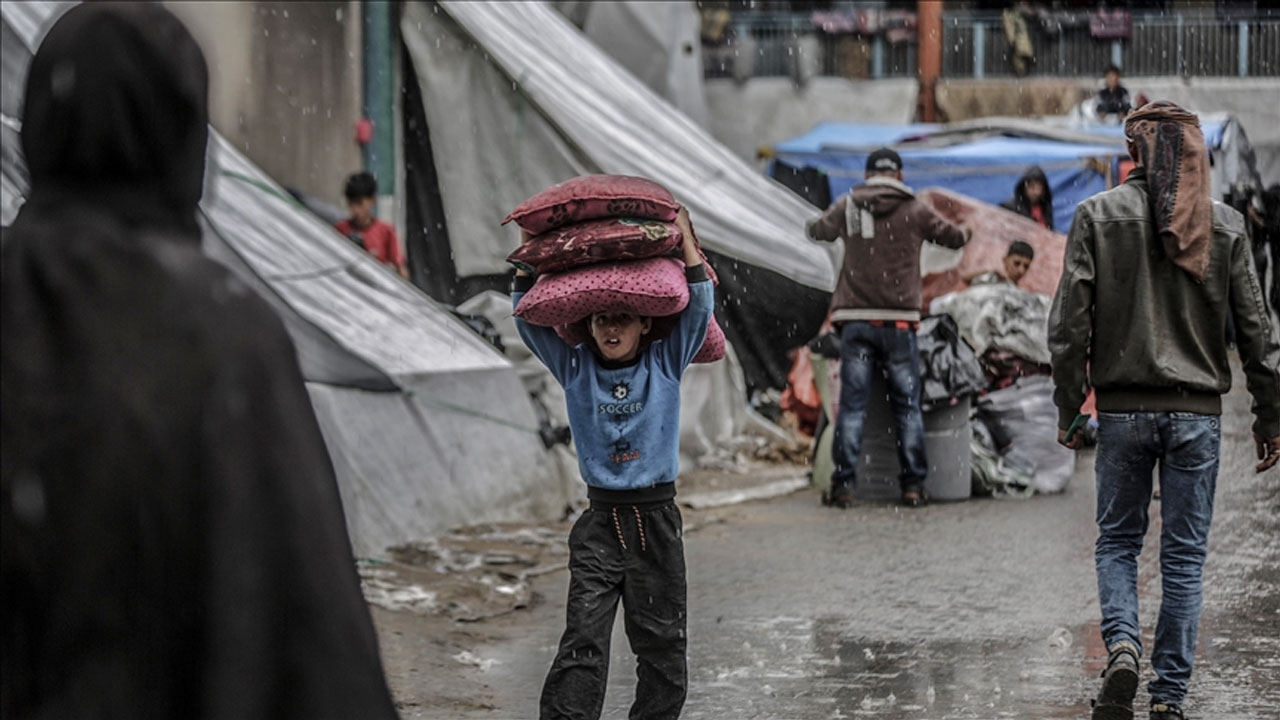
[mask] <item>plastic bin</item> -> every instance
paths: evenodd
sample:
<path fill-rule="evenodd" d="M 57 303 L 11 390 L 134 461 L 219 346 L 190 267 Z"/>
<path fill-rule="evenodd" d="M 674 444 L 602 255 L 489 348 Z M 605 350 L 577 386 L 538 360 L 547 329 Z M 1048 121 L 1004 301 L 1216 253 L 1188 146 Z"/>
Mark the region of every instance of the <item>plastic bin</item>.
<path fill-rule="evenodd" d="M 967 397 L 953 405 L 924 412 L 926 454 L 929 466 L 926 488 L 935 501 L 964 501 L 971 497 L 971 402 Z M 870 501 L 896 501 L 901 497 L 895 425 L 883 377 L 875 373 L 868 403 L 855 495 L 858 499 Z M 833 466 L 830 456 L 834 427 L 829 425 L 819 442 L 814 465 L 814 485 L 820 488 L 828 487 Z M 832 407 L 839 402 L 829 394 L 835 389 L 827 371 L 829 363 L 833 375 L 835 363 L 815 358 L 815 375 L 826 406 Z"/>

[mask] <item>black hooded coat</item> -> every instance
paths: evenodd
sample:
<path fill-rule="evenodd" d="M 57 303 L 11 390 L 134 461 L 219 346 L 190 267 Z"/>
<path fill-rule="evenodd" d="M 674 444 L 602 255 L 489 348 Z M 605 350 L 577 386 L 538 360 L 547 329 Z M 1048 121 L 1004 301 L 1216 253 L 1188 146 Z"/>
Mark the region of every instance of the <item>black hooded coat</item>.
<path fill-rule="evenodd" d="M 24 101 L 22 144 L 32 184 L 28 200 L 5 235 L 0 272 L 0 502 L 2 637 L 0 716 L 7 718 L 395 718 L 347 535 L 336 479 L 285 329 L 262 300 L 201 252 L 196 218 L 207 139 L 207 68 L 187 29 L 157 3 L 89 3 L 70 10 L 54 24 L 32 61 Z"/>
<path fill-rule="evenodd" d="M 1039 166 L 1031 166 L 1022 176 L 1015 187 L 1015 192 L 1013 197 L 1003 203 L 999 206 L 1032 219 L 1032 202 L 1027 198 L 1026 187 L 1031 180 L 1038 180 L 1044 184 L 1045 192 L 1040 204 L 1048 230 L 1055 230 L 1054 225 L 1052 192 L 1046 174 Z"/>

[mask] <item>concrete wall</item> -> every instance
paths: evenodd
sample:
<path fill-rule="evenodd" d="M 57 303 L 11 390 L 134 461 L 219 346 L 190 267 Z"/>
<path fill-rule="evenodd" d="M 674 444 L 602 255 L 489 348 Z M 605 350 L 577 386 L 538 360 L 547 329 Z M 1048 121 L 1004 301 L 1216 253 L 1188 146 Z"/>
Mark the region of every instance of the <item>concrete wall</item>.
<path fill-rule="evenodd" d="M 917 82 L 913 79 L 862 81 L 833 77 L 815 77 L 803 88 L 797 88 L 790 78 L 778 77 L 752 78 L 740 85 L 731 79 L 707 79 L 704 84 L 709 112 L 709 129 L 715 137 L 744 159 L 755 160 L 757 149 L 806 132 L 820 122 L 908 123 L 912 120 L 916 110 Z"/>
<path fill-rule="evenodd" d="M 165 2 L 166 6 L 186 23 L 204 51 L 210 68 L 211 124 L 279 183 L 340 204 L 345 176 L 362 168 L 361 150 L 355 140 L 355 125 L 361 114 L 361 40 L 359 2 Z"/>

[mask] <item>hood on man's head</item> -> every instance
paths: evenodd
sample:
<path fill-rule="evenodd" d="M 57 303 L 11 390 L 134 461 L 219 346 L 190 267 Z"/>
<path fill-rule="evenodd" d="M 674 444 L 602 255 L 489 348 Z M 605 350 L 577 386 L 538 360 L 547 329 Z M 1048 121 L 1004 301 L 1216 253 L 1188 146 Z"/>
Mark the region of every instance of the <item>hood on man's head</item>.
<path fill-rule="evenodd" d="M 149 200 L 174 213 L 192 213 L 201 197 L 208 132 L 208 71 L 201 49 L 180 21 L 157 3 L 86 2 L 68 11 L 52 25 L 30 64 L 23 107 L 22 146 L 29 169 L 33 197 L 46 188 L 87 189 L 109 193 L 144 193 Z"/>
<path fill-rule="evenodd" d="M 1018 182 L 1016 188 L 1016 193 L 1021 196 L 1025 197 L 1026 185 L 1033 180 L 1038 180 L 1044 185 L 1045 189 L 1046 197 L 1051 198 L 1050 188 L 1047 176 L 1043 169 L 1037 165 L 1032 165 L 1023 173 Z"/>

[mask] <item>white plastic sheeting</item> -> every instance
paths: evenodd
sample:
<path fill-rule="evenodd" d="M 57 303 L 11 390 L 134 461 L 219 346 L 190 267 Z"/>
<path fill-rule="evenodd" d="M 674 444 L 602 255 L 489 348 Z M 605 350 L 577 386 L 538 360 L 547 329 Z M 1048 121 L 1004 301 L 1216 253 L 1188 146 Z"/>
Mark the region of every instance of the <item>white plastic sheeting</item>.
<path fill-rule="evenodd" d="M 991 348 L 1008 351 L 1033 362 L 1047 364 L 1050 360 L 1048 345 L 1048 318 L 1052 299 L 1044 295 L 1029 292 L 1008 284 L 1001 283 L 975 286 L 934 299 L 929 309 L 931 315 L 946 314 L 953 318 L 961 335 L 979 357 Z"/>
<path fill-rule="evenodd" d="M 405 5 L 400 28 L 421 83 L 449 222 L 452 248 L 459 268 L 496 267 L 517 241 L 513 231 L 501 231 L 496 225 L 513 204 L 504 197 L 507 182 L 522 188 L 525 197 L 547 186 L 534 164 L 553 168 L 554 180 L 563 180 L 583 170 L 649 177 L 669 188 L 690 210 L 702 241 L 713 251 L 777 272 L 798 283 L 829 292 L 834 286 L 834 263 L 827 249 L 806 241 L 802 226 L 815 213 L 808 204 L 740 159 L 602 51 L 550 6 L 537 2 L 443 2 L 436 5 L 418 2 Z M 490 176 L 476 170 L 452 175 L 447 168 L 466 168 L 468 161 L 447 158 L 453 152 L 469 153 L 464 144 L 510 134 L 501 127 L 518 127 L 525 136 L 489 147 L 520 149 Z M 439 75 L 475 83 L 447 97 L 466 97 L 466 103 L 444 104 L 437 113 L 472 113 L 474 124 L 450 123 L 438 128 L 432 112 L 432 84 Z M 475 54 L 441 52 L 445 46 L 464 47 L 457 25 L 477 43 L 480 57 L 489 57 L 507 77 L 501 93 L 488 72 L 475 67 Z M 554 129 L 562 141 L 549 143 L 542 139 L 547 128 Z M 474 103 L 481 108 L 509 108 L 482 112 L 461 106 Z M 457 213 L 462 202 L 475 203 L 467 213 Z M 457 23 L 445 23 L 438 6 Z"/>
<path fill-rule="evenodd" d="M 460 277 L 506 273 L 511 268 L 504 258 L 519 245 L 519 231 L 513 226 L 498 226 L 508 211 L 540 189 L 594 169 L 560 134 L 477 45 L 457 29 L 457 25 L 436 7 L 417 4 L 405 7 L 401 28 L 403 41 L 413 60 L 423 103 L 455 267 Z"/>
<path fill-rule="evenodd" d="M 583 31 L 595 45 L 606 52 L 650 88 L 673 104 L 687 117 L 703 127 L 708 127 L 708 108 L 703 86 L 703 72 L 700 30 L 701 19 L 696 4 L 689 1 L 616 0 L 609 2 L 586 3 Z"/>
<path fill-rule="evenodd" d="M 494 349 L 414 287 L 402 281 L 289 198 L 283 190 L 212 129 L 202 212 L 212 234 L 205 243 L 281 312 L 300 350 L 331 354 L 337 368 L 372 368 L 400 389 L 379 393 L 308 378 L 308 389 L 337 472 L 353 548 L 358 556 L 379 555 L 389 545 L 433 536 L 453 526 L 482 521 L 553 517 L 565 507 L 567 480 L 538 437 L 535 411 L 514 367 Z M 30 49 L 53 14 L 65 3 L 0 3 L 6 37 L 18 37 Z M 9 144 L 15 134 L 6 125 L 4 163 L 5 195 L 26 193 L 26 179 Z M 3 107 L 14 108 L 22 79 L 9 77 L 7 42 Z M 298 323 L 310 324 L 300 335 Z"/>

